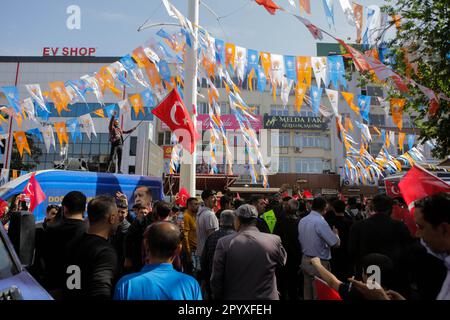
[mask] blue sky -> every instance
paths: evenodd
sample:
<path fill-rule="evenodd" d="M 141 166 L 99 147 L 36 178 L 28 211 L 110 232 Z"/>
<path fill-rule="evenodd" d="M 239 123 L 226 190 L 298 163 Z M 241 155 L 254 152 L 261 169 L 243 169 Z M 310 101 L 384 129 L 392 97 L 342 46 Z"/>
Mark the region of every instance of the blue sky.
<path fill-rule="evenodd" d="M 160 29 L 155 28 L 137 32 L 138 27 L 151 16 L 150 23 L 176 21 L 168 16 L 160 0 L 41 0 L 37 1 L 21 0 L 3 1 L 0 12 L 1 27 L 0 32 L 0 55 L 24 56 L 41 56 L 43 47 L 97 47 L 97 56 L 123 56 L 142 44 Z M 215 17 L 204 6 L 200 5 L 200 24 L 214 36 L 247 48 L 291 55 L 316 55 L 316 42 L 302 24 L 295 18 L 279 10 L 273 17 L 262 7 L 250 0 L 205 0 L 203 1 L 221 17 L 235 11 L 235 13 L 221 20 L 220 26 Z M 337 30 L 329 30 L 321 0 L 311 0 L 312 15 L 306 17 L 318 26 L 341 38 L 352 42 L 357 34 L 355 28 L 347 24 L 338 0 L 334 0 L 335 25 Z M 78 5 L 81 9 L 81 30 L 69 30 L 66 26 L 67 15 L 66 10 L 69 5 Z M 276 3 L 292 12 L 299 14 L 299 0 L 294 0 L 298 8 L 293 9 L 288 0 L 275 0 Z M 187 15 L 187 0 L 174 0 L 170 1 L 184 14 Z M 365 6 L 373 4 L 381 5 L 386 2 L 382 0 L 358 0 L 357 2 Z M 335 42 L 325 35 L 324 42 Z M 175 29 L 167 26 L 167 32 Z"/>

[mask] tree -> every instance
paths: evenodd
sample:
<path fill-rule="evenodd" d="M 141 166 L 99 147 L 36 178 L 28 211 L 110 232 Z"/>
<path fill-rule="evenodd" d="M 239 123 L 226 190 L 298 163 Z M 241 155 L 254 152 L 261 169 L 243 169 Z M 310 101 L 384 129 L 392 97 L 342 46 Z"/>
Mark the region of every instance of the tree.
<path fill-rule="evenodd" d="M 450 13 L 447 0 L 386 0 L 390 3 L 381 9 L 390 16 L 401 15 L 400 26 L 395 37 L 387 43 L 389 50 L 396 56 L 392 66 L 394 70 L 403 76 L 410 78 L 419 84 L 432 90 L 440 97 L 438 109 L 436 111 L 437 104 L 430 103 L 430 99 L 417 87 L 409 85 L 410 90 L 406 97 L 405 110 L 415 111 L 419 113 L 415 121 L 416 127 L 420 129 L 420 139 L 422 143 L 429 140 L 435 140 L 436 147 L 433 151 L 433 157 L 444 158 L 450 154 L 450 130 L 449 107 L 450 85 L 449 79 L 450 75 L 450 41 L 448 33 L 450 29 Z M 399 92 L 391 86 L 388 98 L 400 97 Z"/>
<path fill-rule="evenodd" d="M 36 145 L 32 135 L 26 134 L 31 153 L 31 157 L 32 161 L 31 163 L 24 163 L 23 160 L 30 157 L 24 149 L 23 154 L 23 158 L 21 157 L 19 152 L 15 143 L 13 141 L 13 145 L 11 157 L 11 164 L 10 168 L 16 170 L 26 171 L 30 171 L 35 168 L 37 164 L 40 164 L 39 158 L 42 154 L 42 150 Z"/>

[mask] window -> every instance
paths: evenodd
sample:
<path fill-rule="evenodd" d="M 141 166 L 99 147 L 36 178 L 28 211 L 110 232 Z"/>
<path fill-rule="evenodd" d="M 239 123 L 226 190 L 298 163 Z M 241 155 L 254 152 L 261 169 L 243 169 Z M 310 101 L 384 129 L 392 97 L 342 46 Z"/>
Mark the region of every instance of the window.
<path fill-rule="evenodd" d="M 135 166 L 129 166 L 128 173 L 129 174 L 135 174 Z"/>
<path fill-rule="evenodd" d="M 403 127 L 406 128 L 415 128 L 414 121 L 417 118 L 414 116 L 407 116 L 403 118 Z"/>
<path fill-rule="evenodd" d="M 159 146 L 166 145 L 171 145 L 171 137 L 172 135 L 170 131 L 163 131 L 158 133 L 158 144 Z M 131 150 L 130 151 L 131 153 Z"/>
<path fill-rule="evenodd" d="M 97 133 L 97 135 L 92 135 L 90 140 L 84 133 L 81 138 L 74 142 L 71 140 L 68 146 L 68 158 L 83 158 L 87 163 L 89 171 L 104 172 L 107 168 L 107 163 L 110 151 L 109 134 L 107 133 Z M 60 155 L 60 145 L 58 144 L 47 153 L 46 148 L 44 143 L 39 141 L 36 137 L 30 137 L 28 142 L 33 144 L 42 151 L 36 162 L 25 153 L 23 159 L 23 163 L 28 164 L 32 164 L 36 166 L 33 170 L 38 170 L 51 169 L 55 167 L 55 162 L 61 162 L 65 158 Z"/>
<path fill-rule="evenodd" d="M 220 105 L 220 109 L 221 115 L 230 114 L 230 110 L 229 103 L 227 102 L 221 102 Z"/>
<path fill-rule="evenodd" d="M 208 114 L 209 112 L 209 108 L 208 103 L 204 102 L 199 102 L 197 105 L 197 114 Z"/>
<path fill-rule="evenodd" d="M 301 147 L 305 147 L 322 148 L 329 149 L 330 147 L 330 137 L 327 135 L 322 137 L 320 133 L 315 133 L 307 132 L 303 133 L 301 132 L 297 132 L 295 137 L 296 141 L 294 141 L 295 146 Z"/>
<path fill-rule="evenodd" d="M 375 97 L 382 97 L 384 96 L 382 88 L 377 86 L 367 86 L 367 95 Z M 379 99 L 374 98 L 370 100 L 377 100 Z"/>
<path fill-rule="evenodd" d="M 369 118 L 370 122 L 371 125 L 380 126 L 385 126 L 385 115 L 383 114 L 369 114 Z"/>
<path fill-rule="evenodd" d="M 279 157 L 279 172 L 282 173 L 286 173 L 290 172 L 290 158 L 286 157 Z"/>
<path fill-rule="evenodd" d="M 282 116 L 288 116 L 289 114 L 289 110 L 290 106 L 289 105 L 285 106 L 281 105 L 271 105 L 270 110 L 270 115 L 275 116 L 275 115 Z"/>
<path fill-rule="evenodd" d="M 300 158 L 295 160 L 295 164 L 296 172 L 299 173 L 322 173 L 324 169 L 323 159 L 317 158 Z"/>
<path fill-rule="evenodd" d="M 134 136 L 130 137 L 130 150 L 129 155 L 132 156 L 136 156 L 137 148 L 137 137 L 132 137 Z"/>
<path fill-rule="evenodd" d="M 290 145 L 290 132 L 280 132 L 279 135 L 279 147 L 289 147 Z"/>

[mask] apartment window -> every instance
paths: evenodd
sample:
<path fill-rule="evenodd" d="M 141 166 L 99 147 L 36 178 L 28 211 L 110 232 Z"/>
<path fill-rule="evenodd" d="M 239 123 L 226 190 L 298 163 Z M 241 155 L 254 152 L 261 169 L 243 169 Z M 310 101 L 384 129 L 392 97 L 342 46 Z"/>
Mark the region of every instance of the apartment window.
<path fill-rule="evenodd" d="M 137 137 L 132 137 L 134 136 L 130 137 L 130 150 L 129 155 L 132 156 L 136 156 L 137 148 Z"/>
<path fill-rule="evenodd" d="M 279 135 L 279 146 L 282 147 L 289 147 L 290 145 L 290 132 L 280 132 Z"/>
<path fill-rule="evenodd" d="M 171 132 L 169 131 L 164 131 L 159 133 L 158 134 L 158 145 L 162 146 L 163 145 L 170 145 L 171 143 Z"/>
<path fill-rule="evenodd" d="M 279 172 L 282 173 L 289 173 L 290 171 L 290 158 L 286 157 L 279 157 Z"/>
<path fill-rule="evenodd" d="M 229 103 L 227 102 L 222 102 L 221 101 L 220 106 L 221 115 L 230 114 L 230 110 Z"/>
<path fill-rule="evenodd" d="M 275 116 L 288 116 L 289 114 L 289 107 L 291 106 L 275 105 L 271 105 L 270 110 L 270 115 Z"/>
<path fill-rule="evenodd" d="M 135 166 L 129 166 L 128 173 L 129 174 L 135 174 Z"/>
<path fill-rule="evenodd" d="M 318 158 L 298 158 L 300 159 L 296 159 L 295 164 L 296 172 L 299 173 L 322 173 L 324 168 L 323 161 L 322 159 Z"/>
<path fill-rule="evenodd" d="M 299 145 L 297 146 L 302 147 L 325 148 L 325 141 L 324 137 L 319 134 L 321 133 L 312 133 L 308 132 L 303 134 L 299 133 L 302 139 L 298 138 L 297 138 Z M 328 141 L 328 145 L 329 147 L 329 143 Z M 328 139 L 329 141 L 329 136 Z"/>
<path fill-rule="evenodd" d="M 207 103 L 205 102 L 199 102 L 197 105 L 197 114 L 208 114 L 209 112 L 209 107 Z"/>
<path fill-rule="evenodd" d="M 383 114 L 369 114 L 369 118 L 370 122 L 371 125 L 380 126 L 385 126 L 385 115 Z"/>
<path fill-rule="evenodd" d="M 294 146 L 297 147 L 302 147 L 302 133 L 300 132 L 295 132 L 294 135 Z"/>

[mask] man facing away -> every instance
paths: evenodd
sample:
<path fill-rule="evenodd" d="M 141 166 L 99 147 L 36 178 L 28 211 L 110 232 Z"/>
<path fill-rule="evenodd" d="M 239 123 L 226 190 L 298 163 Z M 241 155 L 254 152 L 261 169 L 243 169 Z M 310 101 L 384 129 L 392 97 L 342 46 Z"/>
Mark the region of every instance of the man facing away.
<path fill-rule="evenodd" d="M 235 229 L 236 217 L 233 210 L 222 210 L 219 221 L 220 228 L 209 236 L 206 241 L 202 254 L 200 262 L 203 275 L 205 280 L 206 290 L 209 296 L 211 296 L 211 292 L 209 283 L 212 271 L 213 264 L 213 260 L 217 243 L 222 237 L 236 233 Z"/>
<path fill-rule="evenodd" d="M 280 237 L 275 235 L 260 232 L 256 226 L 258 213 L 254 206 L 246 204 L 239 207 L 236 211 L 238 233 L 223 237 L 218 241 L 213 261 L 213 268 L 210 282 L 212 294 L 214 299 L 220 299 L 229 300 L 233 299 L 240 300 L 279 300 L 276 281 L 275 271 L 277 267 L 285 265 L 287 256 L 285 250 L 282 245 Z"/>
<path fill-rule="evenodd" d="M 109 125 L 109 137 L 111 144 L 111 148 L 108 169 L 110 173 L 112 169 L 114 155 L 117 154 L 117 167 L 120 174 L 121 172 L 122 151 L 124 139 L 123 138 L 123 134 L 128 134 L 134 131 L 137 127 L 130 130 L 122 130 L 119 125 L 119 120 L 115 119 L 116 111 L 114 111 L 111 118 Z M 114 173 L 116 170 L 114 167 Z"/>
<path fill-rule="evenodd" d="M 188 275 L 175 271 L 172 265 L 174 257 L 180 254 L 181 250 L 181 232 L 175 224 L 168 222 L 157 222 L 149 226 L 145 239 L 148 256 L 148 264 L 145 265 L 140 272 L 125 276 L 117 283 L 114 296 L 114 300 L 200 300 L 202 299 L 200 286 L 194 278 Z"/>
<path fill-rule="evenodd" d="M 193 272 L 197 271 L 199 263 L 199 258 L 196 254 L 197 242 L 197 236 L 196 215 L 198 211 L 199 207 L 199 203 L 197 199 L 192 197 L 186 200 L 187 208 L 185 211 L 183 218 L 183 232 L 184 236 L 183 241 L 183 248 L 185 255 L 186 264 L 185 269 L 188 274 L 192 274 Z"/>
<path fill-rule="evenodd" d="M 316 292 L 313 284 L 314 276 L 318 275 L 316 270 L 312 266 L 310 262 L 312 257 L 319 257 L 323 266 L 330 271 L 331 247 L 337 247 L 341 244 L 336 227 L 332 230 L 324 218 L 327 210 L 327 201 L 321 197 L 317 197 L 312 201 L 311 212 L 305 218 L 301 219 L 298 225 L 298 233 L 299 241 L 301 245 L 303 254 L 301 267 L 304 277 L 304 300 L 311 300 L 316 299 Z"/>
<path fill-rule="evenodd" d="M 108 240 L 110 236 L 116 232 L 120 220 L 116 204 L 114 198 L 106 195 L 100 195 L 91 200 L 88 204 L 88 210 L 89 227 L 86 233 L 79 239 L 69 244 L 66 261 L 66 267 L 75 266 L 78 268 L 81 279 L 79 286 L 70 287 L 71 276 L 67 274 L 65 297 L 69 299 L 111 299 L 114 287 L 113 286 L 118 270 L 117 254 L 113 246 Z"/>
<path fill-rule="evenodd" d="M 65 283 L 64 278 L 65 274 L 63 258 L 67 250 L 66 247 L 69 242 L 81 236 L 86 231 L 87 226 L 83 219 L 83 215 L 86 208 L 86 196 L 82 193 L 78 191 L 71 191 L 64 196 L 61 204 L 62 206 L 63 216 L 61 220 L 53 224 L 49 224 L 45 230 L 43 235 L 42 256 L 44 262 L 45 286 L 47 290 L 57 289 L 60 293 Z M 58 293 L 54 292 L 55 297 L 58 298 Z"/>

